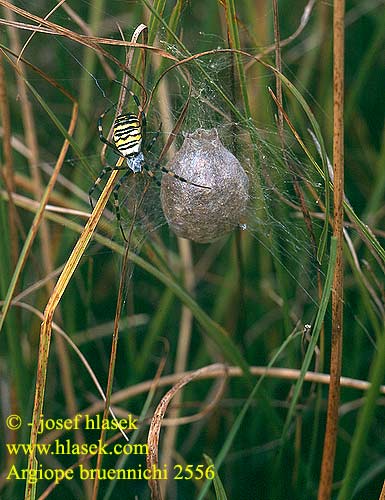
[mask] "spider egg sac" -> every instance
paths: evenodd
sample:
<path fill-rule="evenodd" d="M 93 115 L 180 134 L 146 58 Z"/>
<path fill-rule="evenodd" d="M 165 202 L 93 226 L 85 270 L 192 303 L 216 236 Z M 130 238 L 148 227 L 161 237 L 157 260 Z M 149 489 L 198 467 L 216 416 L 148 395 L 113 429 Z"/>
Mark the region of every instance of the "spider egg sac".
<path fill-rule="evenodd" d="M 164 214 L 170 227 L 178 236 L 202 243 L 212 242 L 229 232 L 239 225 L 245 217 L 249 197 L 248 192 L 249 183 L 248 177 L 237 158 L 221 143 L 216 129 L 209 130 L 199 129 L 186 136 L 181 148 L 167 165 L 167 169 L 190 182 L 211 188 L 198 187 L 176 179 L 169 175 L 163 175 L 161 189 L 161 201 Z"/>

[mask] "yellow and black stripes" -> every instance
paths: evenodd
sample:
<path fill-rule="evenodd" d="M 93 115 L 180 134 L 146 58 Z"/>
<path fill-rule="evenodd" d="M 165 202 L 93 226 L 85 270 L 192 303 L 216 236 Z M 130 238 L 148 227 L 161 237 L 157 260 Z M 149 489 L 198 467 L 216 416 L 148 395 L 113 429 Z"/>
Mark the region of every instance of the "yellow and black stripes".
<path fill-rule="evenodd" d="M 160 133 L 161 125 L 150 142 L 146 145 L 146 116 L 138 99 L 133 92 L 127 89 L 134 101 L 138 109 L 138 114 L 128 113 L 119 115 L 114 122 L 113 127 L 113 142 L 109 141 L 103 134 L 103 128 L 102 121 L 105 115 L 111 110 L 113 106 L 109 108 L 99 117 L 98 124 L 99 139 L 114 150 L 117 155 L 126 158 L 126 165 L 118 167 L 107 166 L 101 171 L 93 186 L 89 190 L 90 205 L 93 207 L 92 194 L 103 178 L 106 174 L 114 170 L 126 170 L 124 174 L 117 182 L 113 191 L 115 214 L 124 240 L 127 241 L 122 226 L 119 199 L 119 190 L 130 175 L 144 172 L 155 181 L 158 186 L 162 185 L 153 171 L 160 171 L 172 176 L 179 181 L 201 188 L 211 189 L 209 187 L 200 185 L 185 179 L 157 163 L 150 168 L 146 163 L 143 153 L 148 151 L 152 148 Z"/>
<path fill-rule="evenodd" d="M 136 155 L 141 151 L 142 139 L 142 128 L 136 115 L 130 113 L 118 116 L 113 125 L 113 138 L 115 145 L 121 156 L 128 158 Z"/>
<path fill-rule="evenodd" d="M 112 106 L 105 111 L 98 119 L 98 125 L 99 139 L 104 143 L 113 149 L 115 153 L 126 158 L 130 158 L 135 156 L 141 152 L 142 148 L 142 143 L 146 134 L 146 116 L 137 96 L 131 90 L 127 90 L 132 97 L 138 109 L 138 115 L 131 113 L 122 114 L 117 117 L 113 125 L 113 143 L 103 136 L 103 117 L 115 106 Z"/>

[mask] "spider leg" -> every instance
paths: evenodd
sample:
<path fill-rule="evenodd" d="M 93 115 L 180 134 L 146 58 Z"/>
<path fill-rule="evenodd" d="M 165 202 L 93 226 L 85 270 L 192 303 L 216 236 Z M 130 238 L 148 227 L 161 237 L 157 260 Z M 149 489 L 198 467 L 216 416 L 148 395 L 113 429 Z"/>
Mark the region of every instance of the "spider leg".
<path fill-rule="evenodd" d="M 161 166 L 158 162 L 154 165 L 154 169 L 158 169 L 182 182 L 201 188 L 207 189 L 211 189 L 211 187 L 201 185 L 188 180 L 178 175 L 165 167 Z"/>
<path fill-rule="evenodd" d="M 137 96 L 128 87 L 124 85 L 120 82 L 116 80 L 113 80 L 117 83 L 124 87 L 131 96 L 133 99 L 138 109 L 141 118 L 140 118 L 142 130 L 142 135 L 144 140 L 146 135 L 146 130 L 147 124 L 146 115 L 140 102 Z"/>
<path fill-rule="evenodd" d="M 98 177 L 89 191 L 89 200 L 91 208 L 93 209 L 94 207 L 92 199 L 92 195 L 96 187 L 99 185 L 103 178 L 106 174 L 115 170 L 127 170 L 129 167 L 126 165 L 120 167 L 114 166 L 115 167 L 109 166 L 108 165 L 104 168 L 103 168 Z"/>
<path fill-rule="evenodd" d="M 158 130 L 147 146 L 144 147 L 145 151 L 150 151 L 152 147 L 153 147 L 157 140 L 160 134 L 162 127 L 162 123 L 160 123 Z"/>
<path fill-rule="evenodd" d="M 133 172 L 132 170 L 128 170 L 117 182 L 113 190 L 114 201 L 114 205 L 116 217 L 120 230 L 124 240 L 128 243 L 128 241 L 125 235 L 121 220 L 121 217 L 119 201 L 119 189 L 120 189 L 122 185 L 126 180 Z"/>
<path fill-rule="evenodd" d="M 146 115 L 144 111 L 138 98 L 131 90 L 127 89 L 130 94 L 132 97 L 138 109 L 141 118 L 140 121 L 141 121 L 142 133 L 143 141 L 145 141 L 147 128 L 147 124 Z"/>
<path fill-rule="evenodd" d="M 161 183 L 157 178 L 154 173 L 147 164 L 143 164 L 143 168 L 144 168 L 148 176 L 160 187 L 161 185 Z"/>
<path fill-rule="evenodd" d="M 122 156 L 115 144 L 114 144 L 106 138 L 104 137 L 103 132 L 102 122 L 103 118 L 108 112 L 111 108 L 110 108 L 101 115 L 100 116 L 98 120 L 98 129 L 99 137 L 100 141 L 112 148 L 114 152 L 120 156 Z"/>

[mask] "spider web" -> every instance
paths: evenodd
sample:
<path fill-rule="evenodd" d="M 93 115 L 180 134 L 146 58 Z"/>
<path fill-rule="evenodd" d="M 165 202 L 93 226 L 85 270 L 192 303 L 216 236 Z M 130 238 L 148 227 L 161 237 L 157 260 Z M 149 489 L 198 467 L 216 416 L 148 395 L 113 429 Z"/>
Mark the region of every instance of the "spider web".
<path fill-rule="evenodd" d="M 202 71 L 192 64 L 188 66 L 192 81 L 191 98 L 181 132 L 175 138 L 174 145 L 176 150 L 180 148 L 185 135 L 201 128 L 209 130 L 215 127 L 222 142 L 238 159 L 249 176 L 250 183 L 247 219 L 243 228 L 258 244 L 272 255 L 275 262 L 293 283 L 293 289 L 304 296 L 303 302 L 317 303 L 317 270 L 320 270 L 315 258 L 315 250 L 312 245 L 312 239 L 306 227 L 294 187 L 294 176 L 298 185 L 303 189 L 308 185 L 323 198 L 323 183 L 313 173 L 313 168 L 301 152 L 291 134 L 285 133 L 283 150 L 277 131 L 258 127 L 252 120 L 236 121 L 224 104 L 222 98 L 213 88 L 213 82 L 228 95 L 231 84 L 229 76 L 232 67 L 231 56 L 219 54 L 198 63 L 215 78 L 209 82 L 202 75 Z M 160 190 L 152 181 L 140 210 L 136 215 L 135 229 L 136 250 L 148 235 L 166 224 L 160 201 Z M 132 222 L 132 212 L 147 181 L 146 176 L 134 175 L 120 191 L 120 201 L 123 225 L 126 232 Z M 187 98 L 188 85 L 182 75 L 173 70 L 169 83 L 171 107 L 169 111 L 172 119 L 176 121 Z M 158 128 L 157 112 L 149 111 L 149 135 Z M 313 228 L 316 238 L 320 236 L 323 220 L 312 218 Z M 149 159 L 150 166 L 156 162 L 159 151 L 154 148 Z M 309 210 L 318 211 L 317 202 L 308 198 Z M 167 45 L 167 50 L 175 55 L 182 56 L 174 46 Z M 257 138 L 255 144 L 250 141 L 250 128 L 254 132 L 253 136 Z M 160 142 L 168 140 L 167 132 L 163 132 Z M 194 171 L 189 178 L 194 182 Z M 289 162 L 295 176 L 288 167 Z M 240 227 L 234 226 L 236 232 Z M 157 103 L 156 95 L 153 104 Z"/>
<path fill-rule="evenodd" d="M 289 132 L 283 138 L 284 147 L 275 127 L 270 129 L 264 124 L 254 122 L 252 117 L 240 119 L 236 117 L 228 103 L 223 98 L 223 93 L 241 111 L 243 106 L 232 77 L 233 63 L 232 54 L 216 53 L 183 66 L 189 73 L 191 80 L 187 81 L 183 72 L 175 68 L 166 76 L 167 96 L 158 88 L 147 111 L 147 142 L 151 141 L 166 112 L 170 127 L 165 122 L 157 143 L 146 156 L 146 161 L 151 168 L 158 161 L 161 149 L 166 142 L 188 99 L 189 103 L 183 123 L 167 156 L 160 163 L 165 166 L 182 144 L 185 135 L 201 128 L 208 130 L 216 128 L 223 145 L 237 157 L 250 179 L 248 211 L 243 233 L 248 234 L 256 241 L 258 252 L 263 251 L 271 254 L 274 262 L 272 272 L 278 285 L 279 266 L 293 284 L 293 293 L 301 293 L 304 298 L 303 303 L 317 303 L 316 285 L 318 265 L 315 260 L 311 237 L 306 227 L 294 187 L 293 175 L 288 168 L 288 161 L 294 167 L 296 180 L 301 187 L 310 186 L 323 200 L 323 184 Z M 159 187 L 145 175 L 136 174 L 129 177 L 119 192 L 119 199 L 123 229 L 126 235 L 133 223 L 134 229 L 131 245 L 131 251 L 138 252 L 148 235 L 165 232 L 166 221 L 161 207 Z M 94 79 L 99 97 L 95 106 L 95 137 L 97 116 L 117 100 L 119 86 L 115 84 L 111 86 L 96 73 L 84 76 Z M 115 219 L 113 206 L 110 202 L 104 216 L 113 229 L 115 240 L 122 243 L 122 238 Z M 185 56 L 176 46 L 162 41 L 162 30 L 159 42 L 162 48 L 182 60 Z M 95 180 L 102 167 L 98 154 L 86 157 L 93 166 Z M 150 68 L 145 86 L 149 94 L 155 83 L 155 70 Z M 322 220 L 312 217 L 313 229 L 317 240 L 323 224 Z M 267 84 L 274 84 L 272 76 L 270 80 L 255 81 L 262 92 L 267 94 Z M 104 118 L 103 127 L 106 136 L 113 119 L 112 113 Z M 106 161 L 109 165 L 114 165 L 118 157 L 112 152 L 107 150 Z M 307 195 L 309 210 L 318 212 L 317 202 Z M 136 112 L 131 98 L 127 97 L 124 111 Z M 82 168 L 77 161 L 67 160 L 67 168 Z M 88 172 L 84 172 L 82 182 L 93 185 Z M 201 43 L 207 41 L 212 46 L 211 37 L 201 34 Z M 276 109 L 272 102 L 271 109 L 272 123 Z M 94 244 L 88 252 L 99 251 Z M 146 193 L 142 203 L 138 206 L 145 188 Z M 189 178 L 194 181 L 194 171 Z M 233 231 L 238 231 L 240 227 L 235 226 Z M 308 141 L 315 151 L 309 136 Z M 163 176 L 157 172 L 158 180 Z M 224 239 L 232 237 L 230 232 Z"/>

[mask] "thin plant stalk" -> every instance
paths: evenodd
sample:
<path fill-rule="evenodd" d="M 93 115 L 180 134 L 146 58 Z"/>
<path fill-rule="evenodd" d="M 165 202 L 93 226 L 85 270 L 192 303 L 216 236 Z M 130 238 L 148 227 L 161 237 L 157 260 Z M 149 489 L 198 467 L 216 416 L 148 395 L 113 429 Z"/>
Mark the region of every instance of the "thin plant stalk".
<path fill-rule="evenodd" d="M 343 245 L 344 183 L 344 28 L 344 20 L 345 4 L 344 0 L 335 0 L 334 5 L 333 30 L 333 62 L 334 96 L 333 116 L 334 120 L 333 135 L 334 190 L 333 195 L 334 204 L 333 235 L 336 239 L 337 243 L 336 265 L 333 282 L 332 295 L 332 329 L 330 367 L 330 379 L 326 428 L 321 469 L 320 483 L 318 493 L 318 500 L 329 500 L 331 496 L 338 429 L 338 414 L 340 398 L 340 382 L 342 359 L 343 331 Z"/>
<path fill-rule="evenodd" d="M 372 364 L 369 377 L 371 385 L 366 394 L 364 406 L 360 410 L 351 445 L 348 460 L 345 471 L 341 489 L 339 493 L 338 500 L 349 500 L 353 497 L 360 465 L 363 459 L 363 451 L 367 445 L 367 441 L 376 408 L 380 385 L 384 378 L 385 368 L 385 332 L 384 330 L 377 344 L 377 351 Z"/>
<path fill-rule="evenodd" d="M 110 361 L 108 374 L 105 405 L 103 415 L 103 420 L 107 419 L 109 410 L 114 379 L 119 333 L 119 325 L 124 299 L 125 282 L 128 274 L 129 257 L 133 232 L 135 227 L 137 211 L 139 210 L 148 189 L 150 181 L 149 179 L 138 203 L 135 207 L 131 223 L 127 242 L 123 258 L 115 313 L 113 333 L 111 345 Z M 132 42 L 136 42 L 141 33 L 146 38 L 147 28 L 144 24 L 140 24 L 136 29 L 131 39 Z M 117 113 L 120 112 L 119 108 L 123 107 L 126 88 L 127 75 L 124 75 L 124 83 L 121 90 Z M 94 481 L 92 495 L 92 500 L 97 500 L 100 483 L 98 474 Z M 133 55 L 132 49 L 126 53 L 126 66 L 131 67 Z M 96 469 L 100 470 L 102 466 L 103 455 L 99 454 L 97 460 Z M 105 443 L 106 429 L 102 428 L 100 435 L 100 442 Z M 121 157 L 122 163 L 126 160 Z"/>
<path fill-rule="evenodd" d="M 112 337 L 110 359 L 107 384 L 105 405 L 103 415 L 103 422 L 107 419 L 109 411 L 114 378 L 118 343 L 119 331 L 119 323 L 124 300 L 125 281 L 128 273 L 129 258 L 129 254 L 133 232 L 136 220 L 136 214 L 142 203 L 148 188 L 150 180 L 149 180 L 135 209 L 130 227 L 126 249 L 123 258 L 115 313 L 113 335 Z M 97 500 L 100 482 L 98 474 L 96 475 L 93 487 L 92 500 Z M 100 471 L 102 464 L 103 454 L 98 454 L 97 460 L 96 469 Z M 107 430 L 102 428 L 99 442 L 104 443 Z"/>
<path fill-rule="evenodd" d="M 44 211 L 54 187 L 62 166 L 70 144 L 70 140 L 75 128 L 78 114 L 78 105 L 72 96 L 59 87 L 58 87 L 73 103 L 70 122 L 67 130 L 62 128 L 63 135 L 66 137 L 64 141 L 55 166 L 47 186 L 42 196 L 39 208 L 36 213 L 29 232 L 26 238 L 10 282 L 5 298 L 0 319 L 0 333 L 4 324 L 10 305 L 13 296 L 22 271 L 26 262 L 33 243 L 35 239 L 40 225 L 43 219 Z M 38 99 L 42 99 L 26 79 L 25 83 Z M 19 71 L 17 65 L 15 69 L 20 76 L 24 78 L 23 74 Z M 12 62 L 10 58 L 2 51 L 7 60 Z M 63 126 L 57 122 L 59 128 Z M 43 100 L 39 102 L 43 105 Z"/>
<path fill-rule="evenodd" d="M 108 179 L 96 205 L 60 276 L 45 309 L 43 322 L 41 328 L 35 395 L 30 438 L 31 452 L 28 458 L 28 465 L 29 477 L 33 470 L 38 466 L 35 458 L 36 452 L 35 448 L 37 441 L 39 427 L 43 406 L 47 374 L 47 370 L 52 328 L 52 323 L 54 314 L 63 294 L 69 283 L 92 236 L 98 222 L 109 199 L 113 189 L 115 180 L 120 170 L 114 170 Z M 31 500 L 33 492 L 33 484 L 27 480 L 25 495 L 25 500 Z M 124 158 L 120 157 L 116 165 L 118 168 L 123 162 Z"/>
<path fill-rule="evenodd" d="M 379 500 L 385 500 L 385 479 L 383 485 L 380 495 Z"/>
<path fill-rule="evenodd" d="M 92 93 L 94 82 L 91 78 L 81 78 L 80 80 L 79 101 L 81 104 L 82 115 L 79 121 L 76 137 L 80 147 L 84 147 L 88 137 L 89 124 L 87 119 L 92 112 L 94 104 L 93 101 Z M 89 3 L 89 27 L 92 34 L 97 35 L 101 23 L 105 5 L 105 0 L 95 0 Z M 89 74 L 93 74 L 95 70 L 97 58 L 96 52 L 85 46 L 82 62 L 84 70 Z"/>

